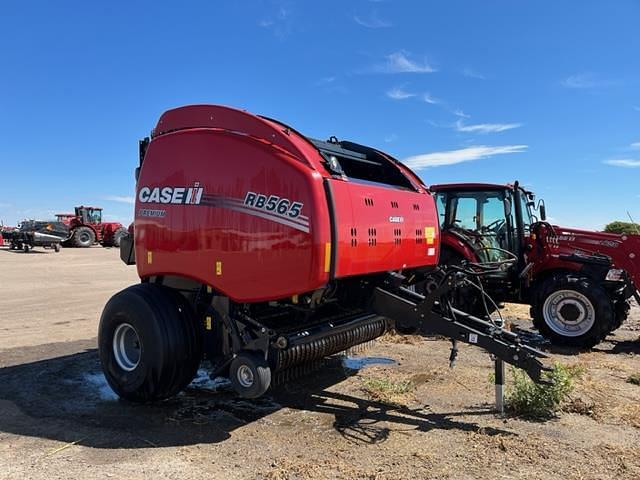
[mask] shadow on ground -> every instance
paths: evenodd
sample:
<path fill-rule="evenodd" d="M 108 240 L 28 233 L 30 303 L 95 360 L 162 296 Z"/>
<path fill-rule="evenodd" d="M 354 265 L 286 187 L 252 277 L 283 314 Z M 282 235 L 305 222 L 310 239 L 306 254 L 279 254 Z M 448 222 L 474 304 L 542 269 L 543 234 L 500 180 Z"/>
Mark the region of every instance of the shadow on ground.
<path fill-rule="evenodd" d="M 249 401 L 235 397 L 231 392 L 213 392 L 190 388 L 173 399 L 153 405 L 136 405 L 116 399 L 110 389 L 104 385 L 96 350 L 90 349 L 80 353 L 0 368 L 0 431 L 19 435 L 45 438 L 99 448 L 146 448 L 222 442 L 227 439 L 235 429 L 256 421 L 283 408 L 334 415 L 333 427 L 342 435 L 351 440 L 368 443 L 384 441 L 392 428 L 404 428 L 426 432 L 435 429 L 477 431 L 481 428 L 478 424 L 456 420 L 460 415 L 486 413 L 476 411 L 435 414 L 425 410 L 395 407 L 327 389 L 346 379 L 353 371 L 343 368 L 339 358 L 329 359 L 323 368 L 307 376 L 274 388 L 264 398 Z M 485 434 L 511 434 L 506 431 L 483 427 Z"/>

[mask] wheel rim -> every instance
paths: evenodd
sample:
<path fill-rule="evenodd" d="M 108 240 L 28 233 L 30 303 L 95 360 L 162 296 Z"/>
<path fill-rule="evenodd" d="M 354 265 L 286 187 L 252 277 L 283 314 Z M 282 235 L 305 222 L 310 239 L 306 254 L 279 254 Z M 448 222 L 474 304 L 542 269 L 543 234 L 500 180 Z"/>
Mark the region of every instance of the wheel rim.
<path fill-rule="evenodd" d="M 115 360 L 119 367 L 126 371 L 133 371 L 139 364 L 141 356 L 141 344 L 137 332 L 130 324 L 125 323 L 118 326 L 115 331 L 113 341 L 113 352 Z"/>
<path fill-rule="evenodd" d="M 595 322 L 595 309 L 591 302 L 585 295 L 573 290 L 558 290 L 547 297 L 543 306 L 543 313 L 546 324 L 557 334 L 570 337 L 576 337 L 586 334 L 593 326 Z"/>
<path fill-rule="evenodd" d="M 252 369 L 246 365 L 241 365 L 238 369 L 236 375 L 239 383 L 242 387 L 247 388 L 251 387 L 254 382 L 254 375 Z"/>
<path fill-rule="evenodd" d="M 80 237 L 80 242 L 84 244 L 89 243 L 90 239 L 90 236 L 88 232 L 81 232 Z"/>

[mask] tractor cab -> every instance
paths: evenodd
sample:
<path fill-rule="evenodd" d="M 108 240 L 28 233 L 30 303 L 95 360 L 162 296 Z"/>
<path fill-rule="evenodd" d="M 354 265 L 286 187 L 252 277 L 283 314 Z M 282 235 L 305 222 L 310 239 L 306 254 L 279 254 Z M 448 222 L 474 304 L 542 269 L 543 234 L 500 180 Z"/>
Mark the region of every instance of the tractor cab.
<path fill-rule="evenodd" d="M 102 223 L 102 208 L 94 207 L 89 207 L 81 206 L 75 208 L 75 213 L 76 217 L 80 218 L 83 224 L 98 224 Z"/>
<path fill-rule="evenodd" d="M 532 193 L 522 189 L 517 182 L 513 185 L 469 184 L 435 185 L 430 188 L 436 194 L 441 230 L 447 232 L 470 248 L 479 262 L 495 262 L 521 256 L 531 232 L 531 225 L 538 221 L 535 211 L 535 199 Z M 544 204 L 540 204 L 540 218 L 544 220 Z"/>
<path fill-rule="evenodd" d="M 544 202 L 540 202 L 536 208 L 534 193 L 525 190 L 516 183 L 507 185 L 485 184 L 457 184 L 435 185 L 430 188 L 436 198 L 442 237 L 441 263 L 459 263 L 463 260 L 487 264 L 502 264 L 502 268 L 497 269 L 487 279 L 490 288 L 501 292 L 501 299 L 516 301 L 520 296 L 520 283 L 521 275 L 526 267 L 525 254 L 531 247 L 532 240 L 531 229 L 533 224 L 545 220 Z"/>

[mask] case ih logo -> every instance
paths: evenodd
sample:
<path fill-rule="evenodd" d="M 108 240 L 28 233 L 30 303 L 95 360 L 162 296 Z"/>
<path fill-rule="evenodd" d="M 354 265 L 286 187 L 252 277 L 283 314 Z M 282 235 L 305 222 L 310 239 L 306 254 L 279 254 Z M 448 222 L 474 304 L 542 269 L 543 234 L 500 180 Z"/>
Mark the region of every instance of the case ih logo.
<path fill-rule="evenodd" d="M 138 199 L 141 203 L 179 204 L 200 204 L 203 194 L 204 188 L 199 186 L 200 182 L 195 182 L 192 187 L 172 187 L 170 186 L 149 188 L 151 187 L 143 187 L 139 190 Z"/>

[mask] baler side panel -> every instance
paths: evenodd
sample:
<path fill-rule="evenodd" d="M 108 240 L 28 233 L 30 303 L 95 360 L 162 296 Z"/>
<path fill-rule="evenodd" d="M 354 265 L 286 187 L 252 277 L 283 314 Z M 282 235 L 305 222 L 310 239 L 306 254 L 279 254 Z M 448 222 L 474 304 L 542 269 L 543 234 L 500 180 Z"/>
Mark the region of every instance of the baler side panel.
<path fill-rule="evenodd" d="M 195 279 L 239 302 L 252 302 L 278 299 L 323 287 L 328 280 L 325 264 L 326 244 L 331 242 L 329 218 L 322 177 L 287 153 L 251 137 L 221 130 L 193 129 L 158 136 L 150 143 L 140 173 L 136 203 L 136 255 L 138 272 L 141 278 L 157 275 L 178 275 Z M 150 198 L 155 188 L 177 188 L 203 188 L 199 195 L 193 194 L 192 203 L 162 203 Z M 263 200 L 256 201 L 257 195 L 287 200 L 281 213 L 269 209 Z"/>
<path fill-rule="evenodd" d="M 437 265 L 439 252 L 439 230 L 435 203 L 432 195 L 367 184 L 334 180 L 329 180 L 336 204 L 337 248 L 336 278 L 410 268 Z"/>

